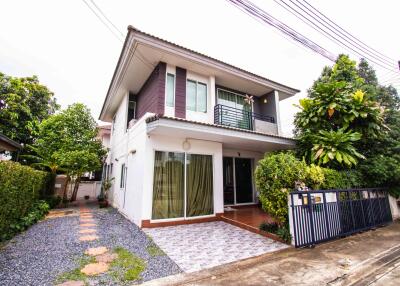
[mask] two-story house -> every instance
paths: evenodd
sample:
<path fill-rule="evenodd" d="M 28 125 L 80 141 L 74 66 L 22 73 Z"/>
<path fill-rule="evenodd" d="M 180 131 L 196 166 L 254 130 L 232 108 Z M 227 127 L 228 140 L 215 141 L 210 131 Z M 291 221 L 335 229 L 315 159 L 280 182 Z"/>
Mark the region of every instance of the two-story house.
<path fill-rule="evenodd" d="M 258 203 L 253 173 L 258 162 L 267 151 L 293 148 L 294 141 L 281 135 L 279 102 L 300 91 L 257 75 L 210 57 L 129 27 L 127 36 L 100 115 L 100 120 L 112 123 L 110 153 L 108 164 L 115 181 L 109 196 L 110 202 L 137 225 L 144 227 L 200 221 L 215 220 L 224 212 L 224 207 Z"/>

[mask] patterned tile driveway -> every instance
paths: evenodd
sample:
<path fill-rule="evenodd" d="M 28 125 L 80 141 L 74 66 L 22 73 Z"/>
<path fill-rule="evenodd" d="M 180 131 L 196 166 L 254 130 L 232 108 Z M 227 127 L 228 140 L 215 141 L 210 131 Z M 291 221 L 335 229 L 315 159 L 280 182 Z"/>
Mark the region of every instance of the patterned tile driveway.
<path fill-rule="evenodd" d="M 192 272 L 259 255 L 288 247 L 287 245 L 272 240 L 262 236 L 223 222 L 209 222 L 167 227 L 143 229 L 147 234 L 151 236 L 156 244 L 163 249 L 170 258 L 185 272 Z"/>

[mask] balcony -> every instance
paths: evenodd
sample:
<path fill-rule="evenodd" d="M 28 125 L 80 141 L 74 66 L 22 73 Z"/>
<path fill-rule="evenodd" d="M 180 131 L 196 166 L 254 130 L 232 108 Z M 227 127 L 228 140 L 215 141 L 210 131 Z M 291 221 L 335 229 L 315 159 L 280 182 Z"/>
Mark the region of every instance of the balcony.
<path fill-rule="evenodd" d="M 252 112 L 231 107 L 225 105 L 217 104 L 214 108 L 214 123 L 220 125 L 228 126 L 237 128 L 255 131 L 263 133 L 278 134 L 277 126 L 275 123 L 274 117 L 266 115 L 259 114 Z"/>

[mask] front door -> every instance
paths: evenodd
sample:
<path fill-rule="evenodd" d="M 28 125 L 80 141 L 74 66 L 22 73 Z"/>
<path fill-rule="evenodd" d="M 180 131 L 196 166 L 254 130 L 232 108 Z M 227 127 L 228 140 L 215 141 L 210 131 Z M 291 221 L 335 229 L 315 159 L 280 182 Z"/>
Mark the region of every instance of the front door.
<path fill-rule="evenodd" d="M 224 194 L 224 205 L 230 205 L 252 203 L 253 201 L 253 195 L 252 172 L 252 160 L 245 158 L 241 158 L 223 157 L 223 172 Z"/>

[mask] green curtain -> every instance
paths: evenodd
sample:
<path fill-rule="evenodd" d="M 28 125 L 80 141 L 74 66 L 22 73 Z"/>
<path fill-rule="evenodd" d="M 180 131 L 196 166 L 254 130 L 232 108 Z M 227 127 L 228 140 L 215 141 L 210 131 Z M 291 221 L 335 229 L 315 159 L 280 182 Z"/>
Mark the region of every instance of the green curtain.
<path fill-rule="evenodd" d="M 213 214 L 213 172 L 212 155 L 205 155 L 187 154 L 187 164 L 186 177 L 187 183 L 186 187 L 187 197 L 187 204 L 186 208 L 188 217 Z"/>
<path fill-rule="evenodd" d="M 152 219 L 176 218 L 184 216 L 184 153 L 164 152 L 156 151 L 155 154 L 154 170 L 153 193 L 153 202 Z"/>

